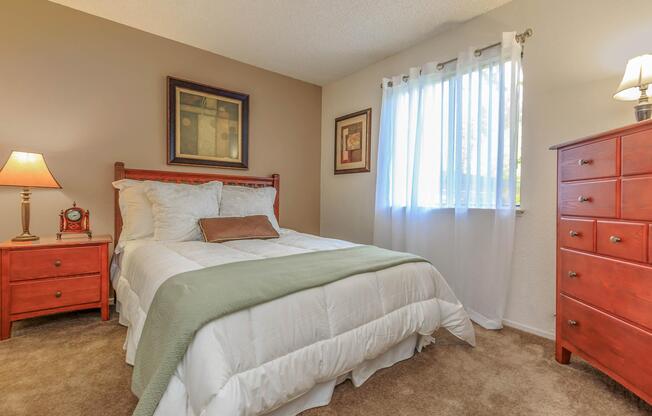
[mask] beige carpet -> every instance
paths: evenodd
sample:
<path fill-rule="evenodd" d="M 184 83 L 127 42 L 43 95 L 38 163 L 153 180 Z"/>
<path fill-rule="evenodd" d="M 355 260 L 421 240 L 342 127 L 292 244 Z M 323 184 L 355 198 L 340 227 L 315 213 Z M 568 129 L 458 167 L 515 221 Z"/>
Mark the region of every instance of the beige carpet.
<path fill-rule="evenodd" d="M 510 329 L 494 332 L 477 329 L 478 348 L 470 348 L 444 332 L 439 332 L 437 345 L 410 359 L 378 373 L 360 388 L 354 388 L 349 381 L 339 386 L 329 406 L 304 412 L 305 416 L 358 415 L 457 415 L 592 415 L 651 415 L 652 409 L 620 386 L 575 358 L 570 366 L 560 366 L 553 360 L 553 342 Z M 0 343 L 0 416 L 129 415 L 137 401 L 129 389 L 131 369 L 124 363 L 122 345 L 126 330 L 114 320 L 101 322 L 96 312 L 83 312 L 36 319 L 16 323 L 13 338 Z"/>

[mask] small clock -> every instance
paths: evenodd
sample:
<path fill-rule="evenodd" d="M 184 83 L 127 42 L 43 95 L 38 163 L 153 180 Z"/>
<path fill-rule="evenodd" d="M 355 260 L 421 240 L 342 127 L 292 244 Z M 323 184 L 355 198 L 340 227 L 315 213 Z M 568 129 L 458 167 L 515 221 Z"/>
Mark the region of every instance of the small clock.
<path fill-rule="evenodd" d="M 88 238 L 92 238 L 92 233 L 90 229 L 89 211 L 76 206 L 76 202 L 73 202 L 73 207 L 60 211 L 60 230 L 57 234 L 57 239 L 61 239 L 62 234 L 86 234 Z"/>

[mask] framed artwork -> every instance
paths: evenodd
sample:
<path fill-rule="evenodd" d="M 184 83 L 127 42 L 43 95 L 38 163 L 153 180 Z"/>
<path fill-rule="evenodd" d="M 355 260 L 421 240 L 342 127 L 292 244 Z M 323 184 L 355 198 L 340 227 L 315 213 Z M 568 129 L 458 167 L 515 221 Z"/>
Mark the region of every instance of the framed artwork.
<path fill-rule="evenodd" d="M 248 145 L 249 95 L 168 77 L 168 147 L 168 164 L 207 166 L 240 169 L 248 169 Z"/>
<path fill-rule="evenodd" d="M 334 173 L 339 174 L 365 172 L 370 172 L 371 112 L 371 108 L 340 117 L 335 119 L 335 150 Z"/>

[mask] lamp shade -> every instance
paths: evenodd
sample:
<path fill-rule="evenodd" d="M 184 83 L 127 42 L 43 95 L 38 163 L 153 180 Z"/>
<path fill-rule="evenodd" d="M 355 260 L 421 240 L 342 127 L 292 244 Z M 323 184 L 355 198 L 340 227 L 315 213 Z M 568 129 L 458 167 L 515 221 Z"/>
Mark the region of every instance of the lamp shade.
<path fill-rule="evenodd" d="M 53 188 L 61 188 L 60 184 L 58 183 L 49 170 L 42 154 L 12 151 L 11 155 L 3 167 L 0 171 L 0 185 L 22 187 Z"/>
<path fill-rule="evenodd" d="M 641 94 L 639 88 L 640 87 L 652 83 L 652 55 L 646 54 L 630 59 L 627 64 L 625 73 L 614 97 L 615 99 L 625 101 L 633 101 L 639 99 Z"/>

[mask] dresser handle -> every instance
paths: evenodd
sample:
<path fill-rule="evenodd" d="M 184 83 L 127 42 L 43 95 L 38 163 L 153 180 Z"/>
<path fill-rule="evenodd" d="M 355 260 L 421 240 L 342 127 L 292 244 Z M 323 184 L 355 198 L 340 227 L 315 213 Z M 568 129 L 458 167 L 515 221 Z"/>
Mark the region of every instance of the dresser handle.
<path fill-rule="evenodd" d="M 54 266 L 56 267 L 60 267 L 62 263 L 61 260 L 55 260 L 54 262 Z"/>
<path fill-rule="evenodd" d="M 581 196 L 581 194 L 578 198 L 578 202 L 583 203 L 583 202 L 587 202 L 591 201 L 591 198 L 589 197 Z"/>
<path fill-rule="evenodd" d="M 616 236 L 610 236 L 609 241 L 610 239 L 610 242 L 615 244 L 618 243 L 619 243 L 623 240 L 620 237 Z"/>
<path fill-rule="evenodd" d="M 62 292 L 60 291 L 56 291 L 55 296 L 56 298 L 60 298 L 62 296 Z"/>
<path fill-rule="evenodd" d="M 590 159 L 582 159 L 578 160 L 578 165 L 581 166 L 587 165 L 592 163 L 592 160 Z"/>
<path fill-rule="evenodd" d="M 574 320 L 568 320 L 568 325 L 571 326 L 577 326 L 578 324 L 578 322 Z"/>
<path fill-rule="evenodd" d="M 577 272 L 571 271 L 568 272 L 568 277 L 570 278 L 574 278 L 578 276 Z"/>
<path fill-rule="evenodd" d="M 579 237 L 580 235 L 580 233 L 576 231 L 572 230 L 569 233 L 570 237 Z"/>

